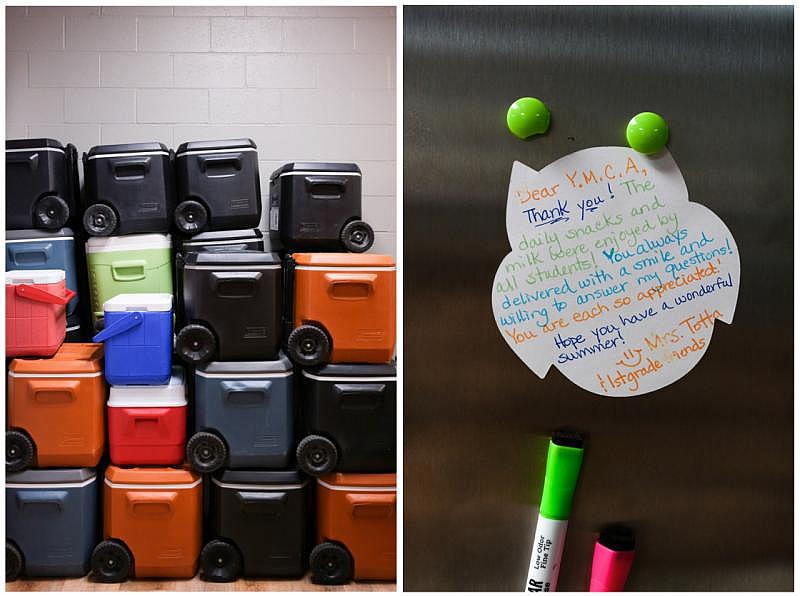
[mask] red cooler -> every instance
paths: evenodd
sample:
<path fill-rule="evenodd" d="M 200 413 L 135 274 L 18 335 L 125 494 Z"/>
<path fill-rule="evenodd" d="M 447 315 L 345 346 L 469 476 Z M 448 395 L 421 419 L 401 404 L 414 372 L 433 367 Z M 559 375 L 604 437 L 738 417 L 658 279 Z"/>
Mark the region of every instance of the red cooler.
<path fill-rule="evenodd" d="M 6 272 L 6 357 L 31 356 L 49 357 L 54 355 L 65 339 L 66 329 L 66 305 L 76 294 L 65 286 L 65 270 L 18 270 Z"/>
<path fill-rule="evenodd" d="M 184 462 L 187 416 L 187 404 L 183 373 L 181 367 L 173 367 L 172 376 L 168 385 L 111 386 L 108 404 L 108 426 L 111 462 L 116 465 L 176 465 Z"/>

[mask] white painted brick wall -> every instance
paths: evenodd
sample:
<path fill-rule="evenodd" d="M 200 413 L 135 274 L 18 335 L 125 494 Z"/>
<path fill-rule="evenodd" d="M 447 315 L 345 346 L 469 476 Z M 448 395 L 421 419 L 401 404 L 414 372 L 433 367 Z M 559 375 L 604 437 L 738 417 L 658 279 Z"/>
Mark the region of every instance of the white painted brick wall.
<path fill-rule="evenodd" d="M 8 138 L 48 136 L 76 144 L 82 152 L 97 144 L 156 141 L 175 147 L 183 141 L 251 137 L 258 143 L 263 195 L 267 196 L 269 173 L 287 161 L 355 161 L 363 170 L 364 216 L 377 231 L 374 251 L 395 254 L 395 157 L 395 11 L 394 7 L 120 6 L 6 7 L 6 125 Z"/>

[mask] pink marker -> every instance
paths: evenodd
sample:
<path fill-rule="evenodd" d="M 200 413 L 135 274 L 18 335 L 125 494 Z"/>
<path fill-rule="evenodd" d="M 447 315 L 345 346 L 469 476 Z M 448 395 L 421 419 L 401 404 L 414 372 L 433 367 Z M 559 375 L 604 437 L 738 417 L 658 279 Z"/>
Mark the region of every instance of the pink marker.
<path fill-rule="evenodd" d="M 613 525 L 605 528 L 601 533 L 595 545 L 593 558 L 589 592 L 618 592 L 623 590 L 629 574 L 635 553 L 635 541 L 633 532 L 630 528 L 619 525 Z"/>

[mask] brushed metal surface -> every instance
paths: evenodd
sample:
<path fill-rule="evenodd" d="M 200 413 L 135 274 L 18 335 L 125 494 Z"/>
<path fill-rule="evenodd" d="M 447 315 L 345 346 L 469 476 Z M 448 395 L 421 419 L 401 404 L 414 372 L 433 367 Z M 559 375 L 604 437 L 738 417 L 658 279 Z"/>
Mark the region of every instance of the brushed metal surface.
<path fill-rule="evenodd" d="M 627 521 L 637 529 L 638 553 L 628 585 L 631 590 L 787 590 L 793 587 L 793 153 L 793 13 L 791 7 L 404 7 L 405 485 L 405 588 L 409 590 L 522 590 L 542 482 L 547 434 L 563 424 L 586 430 L 589 441 L 568 535 L 558 589 L 586 590 L 595 532 L 604 522 Z M 625 143 L 626 120 L 643 109 L 664 114 L 671 128 L 670 148 L 686 179 L 691 199 L 712 208 L 730 227 L 740 249 L 742 283 L 733 325 L 717 323 L 710 348 L 695 369 L 670 387 L 637 399 L 602 399 L 579 389 L 554 369 L 541 381 L 507 348 L 493 321 L 489 291 L 498 264 L 509 249 L 504 224 L 505 199 L 512 161 L 519 160 L 537 169 L 578 148 Z M 549 134 L 525 143 L 516 139 L 505 129 L 505 110 L 514 98 L 534 94 L 549 103 L 553 118 Z"/>

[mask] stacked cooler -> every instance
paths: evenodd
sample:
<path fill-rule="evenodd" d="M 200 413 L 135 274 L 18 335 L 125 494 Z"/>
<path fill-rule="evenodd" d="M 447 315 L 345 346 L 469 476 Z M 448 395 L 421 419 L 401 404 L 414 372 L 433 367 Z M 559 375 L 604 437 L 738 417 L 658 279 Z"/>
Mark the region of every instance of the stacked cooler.
<path fill-rule="evenodd" d="M 7 369 L 6 498 L 6 557 L 7 579 L 23 574 L 34 576 L 80 576 L 88 572 L 90 551 L 96 543 L 98 534 L 96 469 L 105 447 L 104 402 L 107 391 L 102 376 L 102 347 L 95 344 L 64 343 L 68 327 L 80 327 L 75 242 L 70 226 L 75 222 L 77 199 L 77 150 L 51 139 L 6 141 L 6 343 Z"/>
<path fill-rule="evenodd" d="M 296 451 L 297 465 L 306 473 L 317 478 L 317 520 L 316 544 L 309 556 L 312 581 L 331 585 L 365 579 L 395 580 L 396 468 L 396 365 L 392 362 L 395 346 L 395 264 L 392 256 L 363 253 L 371 247 L 374 237 L 371 227 L 361 220 L 361 172 L 355 164 L 291 163 L 273 172 L 270 183 L 270 229 L 278 233 L 282 243 L 290 253 L 285 260 L 286 299 L 285 320 L 288 355 L 300 369 L 298 377 L 304 424 Z"/>
<path fill-rule="evenodd" d="M 199 570 L 206 581 L 230 581 L 240 577 L 299 577 L 311 567 L 314 582 L 333 584 L 356 579 L 395 579 L 395 265 L 391 256 L 364 254 L 373 244 L 373 231 L 361 218 L 361 173 L 355 164 L 288 164 L 271 176 L 269 240 L 258 229 L 262 208 L 256 147 L 250 139 L 185 143 L 174 153 L 161 143 L 96 146 L 84 155 L 85 194 L 79 201 L 76 148 L 43 139 L 7 142 L 6 348 L 11 360 L 8 373 L 7 490 L 7 577 L 84 575 L 90 568 L 96 581 L 120 582 L 131 576 L 189 578 Z M 94 327 L 94 343 L 63 343 L 71 325 L 80 340 L 83 328 Z M 268 242 L 288 249 L 285 256 L 264 249 Z M 96 467 L 108 457 L 106 472 Z"/>

